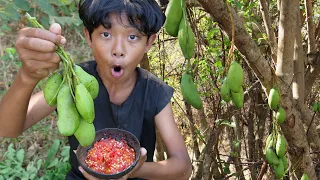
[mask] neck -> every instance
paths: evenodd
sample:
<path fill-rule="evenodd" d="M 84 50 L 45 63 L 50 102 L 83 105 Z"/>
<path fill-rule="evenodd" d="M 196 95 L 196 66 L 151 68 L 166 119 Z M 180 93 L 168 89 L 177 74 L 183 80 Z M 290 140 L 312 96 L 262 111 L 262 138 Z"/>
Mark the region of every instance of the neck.
<path fill-rule="evenodd" d="M 130 76 L 129 78 L 124 81 L 120 82 L 113 82 L 107 79 L 106 76 L 102 75 L 104 74 L 100 72 L 98 68 L 98 72 L 102 80 L 102 81 L 108 92 L 111 102 L 118 105 L 122 104 L 127 98 L 131 93 L 135 85 L 137 78 L 138 72 L 136 71 L 134 71 L 134 75 Z"/>

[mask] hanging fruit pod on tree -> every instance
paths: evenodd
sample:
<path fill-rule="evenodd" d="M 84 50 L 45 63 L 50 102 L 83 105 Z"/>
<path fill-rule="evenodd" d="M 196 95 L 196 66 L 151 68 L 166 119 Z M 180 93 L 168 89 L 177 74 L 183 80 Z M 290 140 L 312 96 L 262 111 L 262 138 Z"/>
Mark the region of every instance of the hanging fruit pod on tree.
<path fill-rule="evenodd" d="M 190 59 L 194 56 L 195 42 L 195 36 L 189 23 L 186 18 L 186 17 L 183 16 L 179 26 L 178 38 L 179 44 L 183 54 L 186 59 Z"/>
<path fill-rule="evenodd" d="M 224 81 L 224 82 L 221 87 L 220 92 L 221 92 L 221 96 L 222 100 L 226 101 L 224 102 L 229 102 L 231 99 L 231 92 L 229 87 L 227 81 Z"/>
<path fill-rule="evenodd" d="M 174 37 L 178 37 L 179 25 L 183 15 L 183 11 L 181 5 L 184 0 L 170 0 L 167 6 L 165 13 L 166 17 L 166 22 L 165 20 L 164 27 L 165 29 L 168 34 Z"/>
<path fill-rule="evenodd" d="M 232 61 L 229 68 L 227 75 L 227 80 L 230 90 L 236 93 L 241 91 L 244 78 L 244 74 L 243 70 L 241 66 L 238 62 L 234 61 Z"/>
<path fill-rule="evenodd" d="M 279 107 L 276 113 L 276 121 L 280 124 L 284 123 L 286 119 L 286 111 L 281 107 Z"/>
<path fill-rule="evenodd" d="M 270 108 L 270 109 L 275 110 L 279 109 L 278 108 L 278 106 L 280 99 L 280 95 L 277 88 L 272 88 L 269 93 L 268 100 L 268 104 Z"/>
<path fill-rule="evenodd" d="M 202 100 L 201 100 L 199 92 L 197 90 L 196 86 L 193 81 L 192 75 L 190 73 L 186 72 L 185 71 L 182 75 L 181 82 L 180 86 L 183 97 L 187 103 L 191 105 L 195 108 L 197 109 L 201 109 L 203 106 Z"/>

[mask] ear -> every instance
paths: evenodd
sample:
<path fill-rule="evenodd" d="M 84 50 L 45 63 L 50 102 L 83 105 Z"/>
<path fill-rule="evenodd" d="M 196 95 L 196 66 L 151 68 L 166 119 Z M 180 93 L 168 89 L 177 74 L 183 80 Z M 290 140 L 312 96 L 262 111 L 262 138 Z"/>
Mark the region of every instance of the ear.
<path fill-rule="evenodd" d="M 154 34 L 150 36 L 146 44 L 145 51 L 146 54 L 150 49 L 157 36 L 155 35 L 157 34 Z"/>
<path fill-rule="evenodd" d="M 90 48 L 91 48 L 92 40 L 91 42 L 90 34 L 86 27 L 83 27 L 83 32 L 85 36 L 87 42 Z"/>

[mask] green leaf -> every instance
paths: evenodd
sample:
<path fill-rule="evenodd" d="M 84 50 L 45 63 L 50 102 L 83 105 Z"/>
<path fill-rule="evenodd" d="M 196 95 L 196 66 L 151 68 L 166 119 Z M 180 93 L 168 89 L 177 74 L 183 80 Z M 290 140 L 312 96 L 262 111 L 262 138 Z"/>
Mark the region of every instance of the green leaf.
<path fill-rule="evenodd" d="M 315 101 L 312 105 L 312 110 L 315 112 L 319 111 L 318 110 L 318 103 L 316 102 Z"/>
<path fill-rule="evenodd" d="M 73 17 L 65 17 L 53 16 L 53 17 L 57 22 L 63 26 L 68 25 L 70 26 L 71 25 L 79 26 L 82 22 L 80 19 Z"/>
<path fill-rule="evenodd" d="M 70 154 L 69 150 L 70 152 L 70 146 L 64 146 L 61 153 L 61 156 L 65 157 L 69 156 L 69 152 Z"/>
<path fill-rule="evenodd" d="M 237 146 L 238 148 L 241 142 L 241 140 L 235 140 L 232 142 L 234 147 L 236 148 Z"/>
<path fill-rule="evenodd" d="M 27 11 L 30 10 L 31 6 L 30 8 L 30 3 L 26 0 L 13 0 L 13 4 L 19 8 L 21 10 Z"/>
<path fill-rule="evenodd" d="M 34 0 L 35 2 L 43 12 L 50 16 L 54 16 L 58 15 L 58 14 L 52 5 L 50 5 L 47 1 L 39 0 Z"/>
<path fill-rule="evenodd" d="M 12 4 L 8 5 L 5 9 L 5 13 L 9 16 L 9 19 L 14 21 L 18 21 L 20 17 L 20 13 L 18 9 L 14 8 Z"/>
<path fill-rule="evenodd" d="M 68 162 L 69 160 L 69 156 L 67 156 L 63 158 L 62 162 Z"/>
<path fill-rule="evenodd" d="M 34 167 L 34 162 L 32 161 L 33 162 L 29 163 L 26 169 L 28 172 L 37 172 L 38 171 L 36 167 Z"/>
<path fill-rule="evenodd" d="M 39 159 L 37 162 L 37 169 L 39 170 L 41 167 L 42 163 L 42 159 Z"/>
<path fill-rule="evenodd" d="M 14 48 L 6 48 L 5 51 L 6 53 L 14 55 L 15 53 L 16 55 L 16 49 Z"/>
<path fill-rule="evenodd" d="M 58 151 L 60 144 L 60 140 L 56 139 L 55 139 L 51 147 L 48 151 L 46 161 L 45 159 L 45 163 L 44 166 L 47 167 L 50 163 L 51 159 L 55 156 Z"/>
<path fill-rule="evenodd" d="M 58 158 L 54 158 L 56 159 L 53 159 L 53 161 L 51 161 L 47 168 L 49 168 L 53 167 L 57 165 L 59 161 L 58 162 Z"/>
<path fill-rule="evenodd" d="M 6 175 L 4 174 L 10 173 L 8 172 L 13 170 L 12 169 L 8 167 L 7 168 L 0 170 L 0 174 Z"/>
<path fill-rule="evenodd" d="M 30 178 L 29 176 L 30 179 L 35 179 L 35 178 L 37 174 L 38 173 L 34 173 L 30 174 Z"/>
<path fill-rule="evenodd" d="M 23 163 L 24 159 L 25 153 L 24 149 L 19 149 L 21 150 L 18 150 L 16 154 L 17 160 L 21 163 Z"/>
<path fill-rule="evenodd" d="M 7 152 L 10 153 L 14 153 L 15 151 L 15 149 L 13 147 L 13 143 L 11 143 L 8 147 Z"/>
<path fill-rule="evenodd" d="M 218 119 L 215 121 L 221 125 L 226 125 L 230 127 L 235 128 L 236 126 L 235 122 L 233 121 L 234 122 L 230 122 L 227 120 L 222 119 Z"/>
<path fill-rule="evenodd" d="M 7 167 L 6 164 L 0 163 L 0 169 L 3 169 Z"/>
<path fill-rule="evenodd" d="M 223 168 L 224 173 L 226 174 L 230 174 L 231 173 L 230 168 L 230 164 L 223 163 L 224 167 Z"/>

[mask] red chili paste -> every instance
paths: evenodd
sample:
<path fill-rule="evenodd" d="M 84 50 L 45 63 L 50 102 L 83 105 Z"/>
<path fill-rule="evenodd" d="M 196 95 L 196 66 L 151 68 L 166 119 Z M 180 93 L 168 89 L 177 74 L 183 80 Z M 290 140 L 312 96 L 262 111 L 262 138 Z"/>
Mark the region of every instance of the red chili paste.
<path fill-rule="evenodd" d="M 109 174 L 114 174 L 123 171 L 133 163 L 135 159 L 135 153 L 133 148 L 129 147 L 126 141 L 122 140 L 118 141 L 113 138 L 110 138 L 106 139 L 102 139 L 94 144 L 93 148 L 88 151 L 87 156 L 85 161 L 88 167 L 93 170 L 100 173 Z"/>

